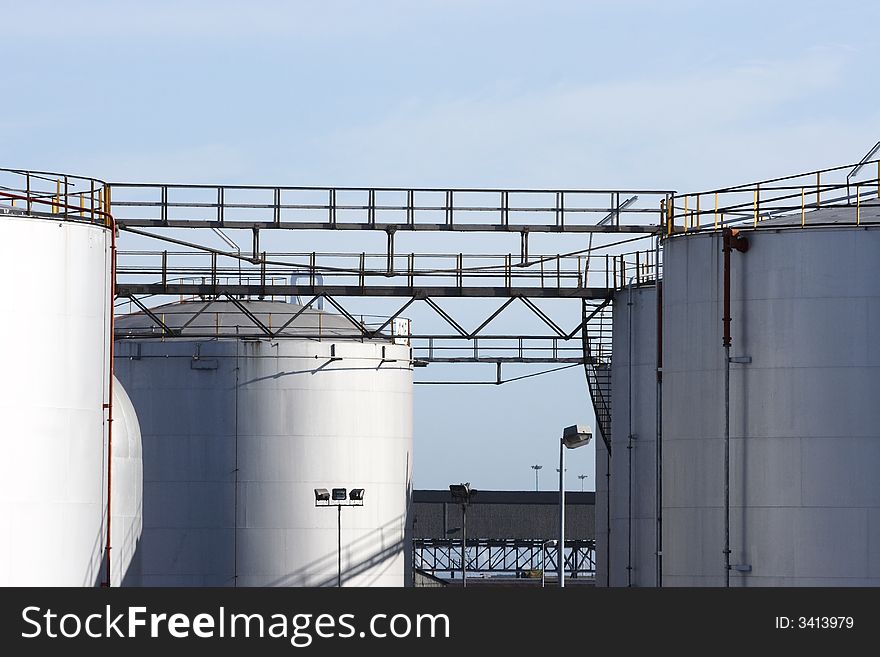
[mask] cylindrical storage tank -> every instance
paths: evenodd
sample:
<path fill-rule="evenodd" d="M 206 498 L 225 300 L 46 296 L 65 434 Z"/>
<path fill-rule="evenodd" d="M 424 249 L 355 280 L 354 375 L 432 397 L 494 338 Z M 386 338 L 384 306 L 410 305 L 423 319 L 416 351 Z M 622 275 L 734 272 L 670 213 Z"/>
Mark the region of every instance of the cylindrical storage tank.
<path fill-rule="evenodd" d="M 106 509 L 106 412 L 104 406 L 109 400 L 109 321 L 111 309 L 111 232 L 105 225 L 55 218 L 8 214 L 0 217 L 0 340 L 5 346 L 4 375 L 0 380 L 0 458 L 6 469 L 0 480 L 0 586 L 90 586 L 101 583 Z"/>
<path fill-rule="evenodd" d="M 130 394 L 141 424 L 144 455 L 144 526 L 141 547 L 143 585 L 199 586 L 336 586 L 340 525 L 343 586 L 400 586 L 404 585 L 412 470 L 412 371 L 410 347 L 387 340 L 350 339 L 357 330 L 346 318 L 281 302 L 243 300 L 237 303 L 199 300 L 154 308 L 152 313 L 171 329 L 187 325 L 182 337 L 162 337 L 149 317 L 137 313 L 117 321 L 116 372 Z M 362 506 L 316 506 L 315 488 L 365 488 Z M 265 330 L 280 333 L 270 339 Z"/>
<path fill-rule="evenodd" d="M 602 567 L 597 570 L 597 584 L 614 586 L 657 586 L 657 561 L 656 557 L 657 515 L 656 501 L 657 481 L 657 395 L 657 298 L 655 285 L 619 289 L 614 297 L 613 314 L 613 352 L 611 384 L 612 438 L 611 442 L 610 477 L 607 470 L 607 451 L 603 441 L 597 441 L 597 467 L 601 486 L 605 492 L 610 485 L 610 508 L 597 508 L 597 515 L 610 516 L 611 532 L 597 532 L 597 558 Z"/>
<path fill-rule="evenodd" d="M 691 233 L 667 239 L 664 245 L 663 372 L 663 585 L 723 586 L 728 571 L 731 586 L 880 585 L 880 461 L 880 411 L 876 391 L 880 382 L 880 348 L 873 332 L 880 320 L 880 232 L 876 227 L 805 227 L 742 231 L 750 244 L 747 253 L 731 252 L 730 475 L 729 521 L 724 505 L 725 352 L 723 346 L 723 261 L 721 233 Z M 725 526 L 729 529 L 731 570 L 725 569 Z"/>
<path fill-rule="evenodd" d="M 113 391 L 113 409 L 111 503 L 111 586 L 135 586 L 140 584 L 140 557 L 139 546 L 142 529 L 142 501 L 143 481 L 141 436 L 137 415 L 130 399 L 121 384 L 115 379 Z"/>

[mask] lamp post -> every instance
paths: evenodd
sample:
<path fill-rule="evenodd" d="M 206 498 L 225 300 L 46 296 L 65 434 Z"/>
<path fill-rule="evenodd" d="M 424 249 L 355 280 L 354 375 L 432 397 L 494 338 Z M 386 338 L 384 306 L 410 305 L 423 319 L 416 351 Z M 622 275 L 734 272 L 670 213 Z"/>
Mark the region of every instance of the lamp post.
<path fill-rule="evenodd" d="M 536 464 L 530 466 L 535 472 L 535 491 L 537 492 L 539 489 L 538 471 L 544 466 Z"/>
<path fill-rule="evenodd" d="M 343 506 L 363 506 L 364 488 L 354 488 L 349 491 L 345 488 L 333 488 L 329 491 L 323 487 L 314 489 L 316 507 L 331 507 L 335 506 L 337 509 L 337 587 L 341 587 L 342 583 L 341 572 L 342 574 L 341 553 L 342 549 L 341 528 L 341 510 Z"/>
<path fill-rule="evenodd" d="M 454 501 L 461 504 L 462 514 L 462 535 L 461 558 L 462 580 L 462 588 L 466 587 L 467 578 L 466 575 L 466 540 L 467 536 L 466 521 L 466 517 L 467 507 L 470 503 L 472 498 L 479 492 L 471 487 L 469 483 L 463 483 L 450 485 L 449 488 Z"/>
<path fill-rule="evenodd" d="M 582 474 L 578 475 L 578 478 L 581 482 L 581 492 L 585 491 L 584 490 L 584 480 L 589 476 L 586 474 Z"/>
<path fill-rule="evenodd" d="M 557 564 L 559 584 L 560 588 L 564 587 L 564 557 L 565 535 L 565 490 L 564 483 L 565 461 L 565 449 L 573 449 L 588 444 L 592 437 L 592 431 L 588 426 L 574 425 L 564 428 L 560 443 L 559 488 L 559 536 Z"/>
<path fill-rule="evenodd" d="M 546 551 L 548 547 L 555 547 L 558 541 L 550 539 L 552 540 L 547 540 L 542 543 L 542 564 L 541 587 L 544 588 L 546 579 L 545 578 Z"/>

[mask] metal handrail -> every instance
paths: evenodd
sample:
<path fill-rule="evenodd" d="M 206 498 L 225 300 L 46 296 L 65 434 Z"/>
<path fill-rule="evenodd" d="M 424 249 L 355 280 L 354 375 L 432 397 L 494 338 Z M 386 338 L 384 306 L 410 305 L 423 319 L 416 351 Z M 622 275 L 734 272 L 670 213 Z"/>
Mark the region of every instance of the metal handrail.
<path fill-rule="evenodd" d="M 76 221 L 88 221 L 109 226 L 112 222 L 110 207 L 110 188 L 107 183 L 99 179 L 53 172 L 0 168 L 0 199 L 9 200 L 9 209 L 16 210 L 18 201 L 23 203 L 22 209 L 29 214 Z"/>
<path fill-rule="evenodd" d="M 662 208 L 666 221 L 665 237 L 707 229 L 718 230 L 725 227 L 736 226 L 757 229 L 767 219 L 787 215 L 800 218 L 800 227 L 814 227 L 826 224 L 805 221 L 809 212 L 830 207 L 853 207 L 853 224 L 860 225 L 862 205 L 873 200 L 880 200 L 880 159 L 864 160 L 859 163 L 822 169 L 745 184 L 673 196 Z M 876 166 L 876 177 L 853 182 L 854 175 L 868 164 Z"/>

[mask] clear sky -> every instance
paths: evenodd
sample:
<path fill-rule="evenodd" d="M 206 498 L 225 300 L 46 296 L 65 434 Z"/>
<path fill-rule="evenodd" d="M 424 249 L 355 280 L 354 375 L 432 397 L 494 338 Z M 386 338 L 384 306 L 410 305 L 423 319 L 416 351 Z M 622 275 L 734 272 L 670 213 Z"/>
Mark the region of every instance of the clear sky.
<path fill-rule="evenodd" d="M 857 161 L 880 137 L 879 39 L 880 7 L 876 2 L 668 2 L 439 1 L 307 2 L 229 1 L 53 2 L 0 0 L 2 18 L 3 101 L 0 105 L 0 166 L 65 171 L 115 180 L 302 185 L 577 187 L 652 187 L 690 191 Z M 481 488 L 529 489 L 535 485 L 531 464 L 543 464 L 541 487 L 552 488 L 560 427 L 577 422 L 593 423 L 582 369 L 576 369 L 497 387 L 417 386 L 415 398 L 415 485 L 423 489 L 466 480 Z M 593 447 L 569 455 L 568 487 L 579 490 L 578 473 L 591 473 L 585 488 L 592 489 Z"/>

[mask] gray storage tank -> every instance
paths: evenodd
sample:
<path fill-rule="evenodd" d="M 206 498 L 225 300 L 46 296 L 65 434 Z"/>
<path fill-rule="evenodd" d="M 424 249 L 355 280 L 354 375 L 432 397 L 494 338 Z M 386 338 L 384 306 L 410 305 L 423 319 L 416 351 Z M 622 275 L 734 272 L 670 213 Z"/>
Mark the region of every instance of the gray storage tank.
<path fill-rule="evenodd" d="M 613 354 L 611 378 L 611 457 L 609 462 L 604 441 L 596 441 L 597 488 L 597 584 L 601 586 L 657 586 L 656 544 L 657 514 L 656 501 L 657 479 L 656 439 L 657 418 L 656 395 L 657 293 L 654 284 L 621 288 L 615 293 L 613 311 Z M 606 497 L 610 485 L 610 505 Z M 611 531 L 606 531 L 610 515 Z M 610 461 L 610 477 L 606 466 Z"/>
<path fill-rule="evenodd" d="M 663 585 L 722 586 L 729 571 L 731 586 L 880 585 L 880 402 L 880 347 L 875 334 L 880 322 L 880 233 L 877 206 L 862 204 L 861 226 L 835 224 L 845 214 L 853 224 L 854 208 L 832 208 L 810 212 L 805 228 L 786 219 L 772 220 L 741 232 L 749 240 L 749 252 L 731 254 L 732 359 L 730 379 L 730 571 L 726 570 L 724 550 L 725 522 L 724 494 L 725 354 L 722 344 L 722 232 L 696 232 L 669 237 L 664 243 L 663 374 Z"/>

